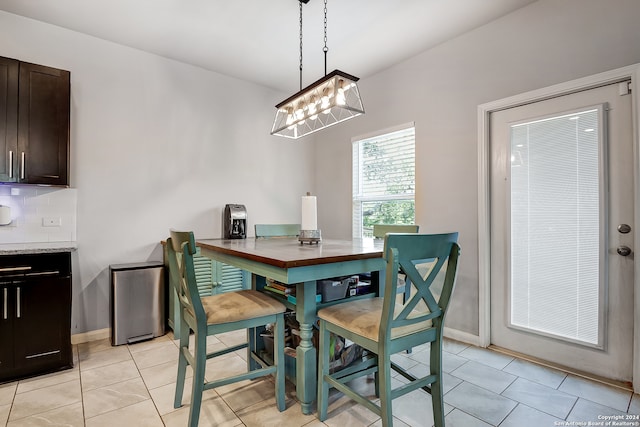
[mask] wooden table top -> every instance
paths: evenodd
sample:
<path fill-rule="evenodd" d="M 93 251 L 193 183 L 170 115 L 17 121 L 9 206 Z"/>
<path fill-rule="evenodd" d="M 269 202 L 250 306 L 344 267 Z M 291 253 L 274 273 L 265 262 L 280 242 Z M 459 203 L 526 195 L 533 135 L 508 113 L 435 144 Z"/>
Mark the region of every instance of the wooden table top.
<path fill-rule="evenodd" d="M 282 238 L 262 239 L 248 238 L 246 239 L 197 239 L 196 244 L 205 249 L 267 264 L 280 268 L 288 268 L 375 258 L 381 258 L 383 254 L 383 240 L 365 239 L 341 240 L 324 239 L 318 244 L 301 244 L 297 239 L 289 238 Z"/>

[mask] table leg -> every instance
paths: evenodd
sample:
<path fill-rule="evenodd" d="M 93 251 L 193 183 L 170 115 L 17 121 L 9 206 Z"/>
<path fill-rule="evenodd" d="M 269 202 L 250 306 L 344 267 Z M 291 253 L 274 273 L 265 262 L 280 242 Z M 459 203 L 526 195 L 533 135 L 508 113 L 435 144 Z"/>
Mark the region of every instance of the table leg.
<path fill-rule="evenodd" d="M 316 351 L 313 345 L 312 339 L 313 335 L 313 323 L 315 322 L 317 310 L 315 298 L 316 298 L 316 284 L 315 280 L 296 284 L 296 295 L 297 299 L 296 308 L 296 317 L 300 326 L 300 334 L 301 342 L 297 348 L 296 359 L 297 364 L 296 371 L 296 386 L 297 396 L 302 408 L 303 414 L 311 414 L 313 410 L 312 404 L 316 397 L 316 383 L 317 379 L 316 366 Z"/>

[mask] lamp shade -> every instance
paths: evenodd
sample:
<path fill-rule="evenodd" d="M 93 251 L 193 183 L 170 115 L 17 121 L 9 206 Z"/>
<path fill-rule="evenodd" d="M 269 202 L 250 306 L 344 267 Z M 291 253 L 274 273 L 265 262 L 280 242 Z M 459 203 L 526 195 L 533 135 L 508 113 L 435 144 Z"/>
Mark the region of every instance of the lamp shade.
<path fill-rule="evenodd" d="M 364 113 L 364 109 L 357 85 L 358 78 L 338 70 L 335 70 L 287 99 L 276 105 L 277 110 L 271 134 L 295 139 L 357 116 Z"/>

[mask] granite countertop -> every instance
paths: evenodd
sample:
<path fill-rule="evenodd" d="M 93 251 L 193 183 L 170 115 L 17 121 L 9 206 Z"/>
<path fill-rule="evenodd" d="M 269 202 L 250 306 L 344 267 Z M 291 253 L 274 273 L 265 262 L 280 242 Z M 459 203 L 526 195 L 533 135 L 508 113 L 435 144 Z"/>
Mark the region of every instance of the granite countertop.
<path fill-rule="evenodd" d="M 0 244 L 0 255 L 38 254 L 39 253 L 66 252 L 71 252 L 77 250 L 77 244 L 74 240 L 73 242 L 40 242 L 26 243 L 4 244 Z"/>

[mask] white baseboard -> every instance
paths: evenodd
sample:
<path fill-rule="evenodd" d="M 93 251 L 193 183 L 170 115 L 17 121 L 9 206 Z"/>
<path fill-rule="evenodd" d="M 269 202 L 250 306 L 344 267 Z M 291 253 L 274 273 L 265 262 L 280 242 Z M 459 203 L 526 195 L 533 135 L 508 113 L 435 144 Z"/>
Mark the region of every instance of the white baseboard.
<path fill-rule="evenodd" d="M 110 338 L 111 334 L 111 328 L 106 328 L 104 329 L 96 330 L 78 334 L 71 335 L 71 341 L 72 345 L 109 338 Z"/>
<path fill-rule="evenodd" d="M 480 341 L 480 337 L 466 332 L 445 327 L 444 328 L 444 337 L 458 341 L 476 346 L 481 346 Z"/>

